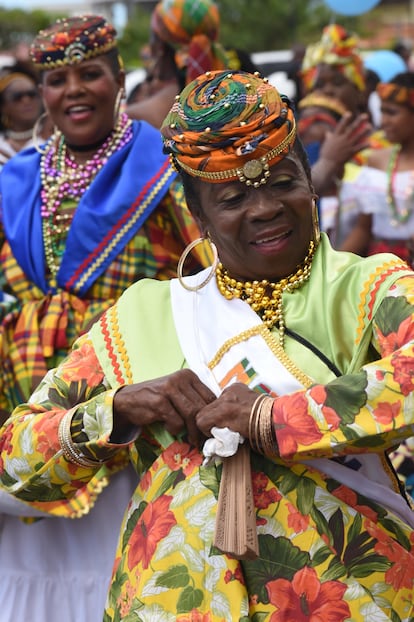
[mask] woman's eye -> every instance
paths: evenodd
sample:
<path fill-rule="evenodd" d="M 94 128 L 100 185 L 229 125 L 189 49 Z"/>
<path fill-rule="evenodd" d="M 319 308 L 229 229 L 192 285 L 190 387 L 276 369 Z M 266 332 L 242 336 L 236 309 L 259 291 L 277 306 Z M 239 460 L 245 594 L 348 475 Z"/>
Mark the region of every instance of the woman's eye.
<path fill-rule="evenodd" d="M 95 80 L 99 78 L 101 74 L 102 73 L 96 70 L 88 70 L 83 73 L 82 76 L 83 79 L 89 81 Z"/>
<path fill-rule="evenodd" d="M 281 188 L 286 187 L 292 184 L 294 178 L 286 176 L 282 176 L 284 177 L 279 177 L 272 180 L 271 182 L 271 186 Z"/>
<path fill-rule="evenodd" d="M 65 82 L 65 78 L 62 76 L 57 75 L 55 76 L 49 77 L 49 79 L 47 81 L 47 86 L 55 87 L 61 85 Z"/>
<path fill-rule="evenodd" d="M 243 193 L 234 193 L 236 194 L 231 194 L 221 197 L 219 202 L 224 205 L 232 206 L 241 203 L 243 199 L 244 195 Z"/>

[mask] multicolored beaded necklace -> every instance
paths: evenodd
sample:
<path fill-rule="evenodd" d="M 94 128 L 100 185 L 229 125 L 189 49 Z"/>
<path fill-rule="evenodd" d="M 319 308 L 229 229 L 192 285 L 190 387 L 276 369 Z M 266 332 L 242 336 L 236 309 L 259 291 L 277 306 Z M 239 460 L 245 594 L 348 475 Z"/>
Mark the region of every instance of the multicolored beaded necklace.
<path fill-rule="evenodd" d="M 122 148 L 131 140 L 133 134 L 132 122 L 126 114 L 120 114 L 115 128 L 90 159 L 82 164 L 77 163 L 67 149 L 64 137 L 60 132 L 54 135 L 55 139 L 49 142 L 41 158 L 40 168 L 41 184 L 41 209 L 42 225 L 46 262 L 52 277 L 56 277 L 64 250 L 67 233 L 70 227 L 77 204 L 100 170 L 114 153 Z"/>
<path fill-rule="evenodd" d="M 406 222 L 410 216 L 414 205 L 414 172 L 411 176 L 410 182 L 406 187 L 404 194 L 403 205 L 402 209 L 399 211 L 396 204 L 394 193 L 395 182 L 395 178 L 398 171 L 398 165 L 401 149 L 400 145 L 396 145 L 392 150 L 387 169 L 387 177 L 388 181 L 387 186 L 387 203 L 392 213 L 391 225 L 395 227 Z M 408 206 L 410 203 L 410 209 Z"/>

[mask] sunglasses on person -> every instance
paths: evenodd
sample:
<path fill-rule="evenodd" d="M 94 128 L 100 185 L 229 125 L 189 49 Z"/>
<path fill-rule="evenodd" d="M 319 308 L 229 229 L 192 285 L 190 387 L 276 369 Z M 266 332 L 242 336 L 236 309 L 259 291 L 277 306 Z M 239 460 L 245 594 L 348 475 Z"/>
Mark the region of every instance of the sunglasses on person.
<path fill-rule="evenodd" d="M 30 90 L 19 91 L 15 91 L 8 94 L 7 98 L 9 102 L 13 103 L 17 103 L 24 99 L 26 97 L 31 99 L 35 99 L 39 97 L 39 92 L 34 89 L 28 89 Z"/>

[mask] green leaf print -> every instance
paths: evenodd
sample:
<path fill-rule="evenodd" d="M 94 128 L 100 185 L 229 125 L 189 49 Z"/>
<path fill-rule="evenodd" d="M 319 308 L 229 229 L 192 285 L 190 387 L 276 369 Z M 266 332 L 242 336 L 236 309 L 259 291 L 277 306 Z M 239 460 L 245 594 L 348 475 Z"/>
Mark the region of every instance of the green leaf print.
<path fill-rule="evenodd" d="M 354 563 L 349 568 L 349 572 L 353 577 L 358 578 L 362 578 L 367 577 L 376 572 L 380 572 L 384 573 L 389 569 L 391 564 L 387 558 L 383 556 L 375 554 L 373 554 L 360 559 L 356 559 Z"/>
<path fill-rule="evenodd" d="M 278 487 L 281 493 L 285 495 L 292 491 L 297 489 L 301 480 L 302 479 L 290 470 L 286 470 L 280 478 L 278 483 Z"/>
<path fill-rule="evenodd" d="M 381 303 L 375 316 L 375 320 L 383 335 L 386 336 L 397 331 L 401 323 L 412 314 L 412 307 L 404 297 L 400 296 L 401 297 L 386 297 Z"/>
<path fill-rule="evenodd" d="M 342 554 L 344 543 L 345 531 L 344 526 L 343 515 L 342 511 L 338 508 L 330 518 L 328 523 L 332 534 L 333 540 L 333 546 L 339 558 Z"/>
<path fill-rule="evenodd" d="M 190 580 L 187 567 L 183 565 L 177 565 L 172 567 L 166 572 L 157 577 L 156 581 L 156 585 L 159 586 L 171 588 L 176 588 L 183 587 L 187 586 Z"/>
<path fill-rule="evenodd" d="M 394 609 L 391 609 L 390 613 L 392 622 L 402 622 L 400 617 L 397 612 L 394 611 Z M 408 619 L 408 622 L 414 622 L 414 616 Z"/>
<path fill-rule="evenodd" d="M 198 589 L 189 586 L 184 589 L 179 598 L 177 604 L 177 613 L 187 613 L 191 611 L 198 608 L 201 604 L 203 600 L 203 594 L 202 590 Z"/>
<path fill-rule="evenodd" d="M 326 581 L 337 580 L 346 575 L 346 569 L 343 564 L 339 561 L 337 557 L 336 557 L 331 560 L 328 568 L 322 575 L 322 582 Z"/>
<path fill-rule="evenodd" d="M 314 481 L 304 476 L 299 479 L 296 490 L 297 490 L 297 500 L 298 508 L 302 515 L 307 516 L 310 512 L 314 502 L 315 496 L 315 491 L 316 487 Z"/>
<path fill-rule="evenodd" d="M 367 397 L 365 391 L 367 384 L 367 379 L 365 371 L 351 376 L 343 376 L 333 381 L 326 385 L 326 389 L 327 397 L 325 402 L 325 406 L 330 407 L 338 414 L 341 420 L 342 424 L 350 424 L 354 422 L 356 415 L 366 402 Z"/>
<path fill-rule="evenodd" d="M 317 550 L 313 556 L 311 566 L 314 567 L 324 563 L 332 554 L 331 550 L 327 547 L 323 546 Z"/>
<path fill-rule="evenodd" d="M 219 487 L 221 467 L 219 468 L 213 465 L 208 467 L 200 467 L 199 474 L 201 483 L 208 489 L 213 493 L 215 498 L 218 499 L 219 493 Z"/>
<path fill-rule="evenodd" d="M 246 616 L 242 616 L 244 617 L 239 618 L 239 622 L 264 622 L 268 619 L 268 614 L 264 612 L 255 612 L 252 617 Z"/>
<path fill-rule="evenodd" d="M 269 602 L 266 587 L 268 582 L 277 578 L 284 578 L 291 581 L 295 573 L 306 565 L 310 565 L 310 558 L 308 553 L 300 549 L 284 536 L 276 538 L 267 534 L 265 535 L 259 535 L 260 557 L 258 560 L 244 562 L 243 567 L 246 577 L 246 581 L 249 586 L 249 593 L 258 595 L 259 601 L 267 604 Z"/>
<path fill-rule="evenodd" d="M 131 535 L 134 530 L 135 526 L 136 526 L 141 515 L 147 506 L 147 502 L 142 501 L 137 509 L 136 508 L 128 519 L 125 529 L 123 533 L 122 542 L 122 550 L 126 550 L 125 549 L 130 539 Z"/>
<path fill-rule="evenodd" d="M 169 491 L 180 481 L 184 479 L 183 473 L 182 469 L 178 469 L 177 471 L 173 471 L 165 477 L 163 482 L 154 496 L 154 500 L 164 495 Z"/>
<path fill-rule="evenodd" d="M 411 551 L 411 544 L 409 540 L 406 535 L 399 526 L 399 525 L 392 520 L 384 518 L 381 522 L 391 533 L 394 533 L 399 544 L 404 547 L 407 551 Z"/>
<path fill-rule="evenodd" d="M 325 517 L 319 509 L 318 510 L 315 506 L 311 508 L 310 513 L 311 517 L 315 523 L 317 530 L 320 535 L 326 535 L 329 540 L 332 544 L 331 532 L 327 521 Z"/>

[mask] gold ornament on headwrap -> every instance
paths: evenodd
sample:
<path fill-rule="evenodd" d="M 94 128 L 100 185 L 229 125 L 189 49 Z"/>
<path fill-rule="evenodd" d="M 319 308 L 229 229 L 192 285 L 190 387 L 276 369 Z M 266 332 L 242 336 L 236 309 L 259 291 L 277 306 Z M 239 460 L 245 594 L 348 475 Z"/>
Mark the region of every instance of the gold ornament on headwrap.
<path fill-rule="evenodd" d="M 311 91 L 314 87 L 317 79 L 318 67 L 323 64 L 334 66 L 362 92 L 365 88 L 365 74 L 362 57 L 361 57 L 358 46 L 358 40 L 356 36 L 347 32 L 342 26 L 336 24 L 332 24 L 324 28 L 322 36 L 320 41 L 307 47 L 302 65 L 301 75 L 306 91 Z"/>
<path fill-rule="evenodd" d="M 187 86 L 177 98 L 161 129 L 165 151 L 171 154 L 172 164 L 193 176 L 214 183 L 233 180 L 238 180 L 256 188 L 265 183 L 270 174 L 270 166 L 279 161 L 290 151 L 296 137 L 296 128 L 293 110 L 288 98 L 280 94 L 265 78 L 243 72 L 229 72 L 217 71 L 204 74 Z"/>
<path fill-rule="evenodd" d="M 407 106 L 414 109 L 414 88 L 404 86 L 391 82 L 387 83 L 379 83 L 376 88 L 376 90 L 381 100 Z"/>

